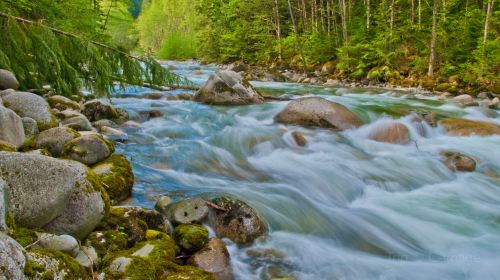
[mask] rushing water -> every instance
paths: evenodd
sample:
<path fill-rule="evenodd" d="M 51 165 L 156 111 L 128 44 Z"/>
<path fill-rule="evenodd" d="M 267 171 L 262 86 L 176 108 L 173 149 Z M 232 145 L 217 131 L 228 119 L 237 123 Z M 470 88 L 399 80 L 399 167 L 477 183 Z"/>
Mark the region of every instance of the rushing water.
<path fill-rule="evenodd" d="M 360 128 L 343 132 L 277 124 L 272 119 L 288 102 L 271 102 L 260 105 L 224 107 L 210 106 L 188 101 L 149 100 L 132 97 L 112 99 L 114 103 L 130 112 L 132 118 L 138 118 L 137 111 L 151 109 L 160 110 L 166 116 L 141 123 L 130 122 L 126 131 L 129 135 L 129 143 L 118 147 L 118 151 L 127 155 L 133 162 L 136 181 L 133 204 L 152 206 L 157 196 L 163 194 L 178 198 L 200 195 L 210 197 L 220 194 L 229 194 L 245 201 L 256 209 L 270 226 L 270 234 L 250 247 L 277 250 L 269 256 L 256 256 L 248 251 L 248 247 L 239 247 L 228 242 L 236 279 L 269 279 L 287 276 L 302 279 L 500 279 L 500 137 L 452 137 L 444 135 L 439 128 L 416 126 L 406 114 L 413 108 L 435 111 L 440 117 L 454 116 L 500 123 L 497 111 L 470 107 L 465 109 L 435 100 L 413 98 L 405 92 L 395 93 L 403 97 L 393 97 L 395 91 L 363 89 L 329 88 L 296 84 L 253 82 L 265 94 L 286 95 L 294 98 L 316 95 L 342 104 L 360 114 L 366 124 Z M 370 130 L 391 119 L 398 119 L 410 128 L 412 144 L 398 145 L 375 142 L 366 138 Z M 459 151 L 477 158 L 478 166 L 474 173 L 453 173 L 442 164 L 438 154 L 442 149 Z M 175 71 L 200 84 L 217 68 L 189 63 L 175 63 Z M 290 133 L 294 131 L 301 131 L 309 141 L 306 147 L 297 147 Z M 128 89 L 127 93 L 139 95 L 149 91 Z M 183 91 L 174 91 L 167 94 L 177 94 Z"/>

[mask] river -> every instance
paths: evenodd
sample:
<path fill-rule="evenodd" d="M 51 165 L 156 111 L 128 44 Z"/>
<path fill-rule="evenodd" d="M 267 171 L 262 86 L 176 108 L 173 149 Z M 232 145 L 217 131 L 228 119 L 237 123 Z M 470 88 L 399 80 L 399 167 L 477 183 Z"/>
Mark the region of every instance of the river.
<path fill-rule="evenodd" d="M 454 116 L 500 123 L 499 111 L 471 107 L 463 108 L 431 98 L 416 98 L 406 92 L 372 89 L 329 88 L 288 83 L 252 82 L 256 87 L 266 94 L 296 98 L 314 95 L 343 104 L 361 116 L 366 124 L 357 129 L 340 132 L 278 124 L 272 120 L 286 105 L 286 100 L 247 106 L 209 106 L 189 101 L 150 100 L 133 97 L 152 91 L 128 88 L 126 98 L 112 98 L 115 104 L 129 112 L 133 119 L 138 119 L 138 110 L 159 109 L 165 116 L 140 123 L 130 121 L 125 129 L 129 136 L 127 144 L 117 146 L 117 152 L 127 155 L 132 161 L 136 178 L 132 204 L 152 207 L 158 195 L 166 194 L 176 199 L 199 195 L 211 197 L 221 194 L 228 194 L 243 200 L 256 209 L 269 225 L 270 235 L 247 247 L 239 247 L 227 241 L 236 278 L 242 280 L 292 277 L 299 279 L 500 279 L 500 137 L 453 137 L 445 135 L 439 127 L 418 126 L 406 115 L 410 109 L 423 109 L 436 112 L 439 117 Z M 412 144 L 400 145 L 375 142 L 367 138 L 370 129 L 390 119 L 398 119 L 410 128 Z M 479 162 L 476 171 L 470 173 L 450 172 L 440 160 L 439 150 L 457 150 L 472 156 Z M 173 71 L 189 78 L 196 84 L 202 84 L 217 67 L 199 65 L 192 62 L 175 62 Z M 298 130 L 308 139 L 307 147 L 298 147 L 290 134 Z M 266 256 L 251 254 L 253 248 L 271 249 Z M 171 95 L 186 92 L 179 90 L 166 92 Z"/>

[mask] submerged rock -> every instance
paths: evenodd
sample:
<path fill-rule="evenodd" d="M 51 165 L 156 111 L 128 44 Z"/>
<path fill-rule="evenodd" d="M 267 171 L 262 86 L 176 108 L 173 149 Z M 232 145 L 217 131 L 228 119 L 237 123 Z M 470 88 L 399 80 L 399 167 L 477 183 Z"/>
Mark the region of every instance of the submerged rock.
<path fill-rule="evenodd" d="M 200 223 L 207 217 L 208 213 L 208 207 L 205 200 L 201 198 L 193 198 L 176 202 L 169 211 L 171 215 L 172 222 L 179 224 L 183 224 Z"/>
<path fill-rule="evenodd" d="M 64 145 L 68 142 L 80 136 L 80 134 L 74 130 L 70 128 L 60 127 L 52 128 L 44 131 L 37 135 L 35 139 L 34 144 L 36 149 L 45 149 L 49 151 L 52 156 L 56 157 L 61 156 Z"/>
<path fill-rule="evenodd" d="M 20 85 L 17 79 L 13 73 L 9 71 L 4 69 L 0 69 L 0 90 L 4 90 L 9 89 L 17 90 L 18 89 Z"/>
<path fill-rule="evenodd" d="M 3 141 L 13 146 L 13 147 L 18 148 L 24 143 L 25 139 L 25 134 L 22 119 L 13 111 L 7 108 L 0 106 L 0 141 Z"/>
<path fill-rule="evenodd" d="M 93 171 L 99 176 L 108 194 L 112 204 L 115 204 L 130 197 L 134 183 L 134 176 L 131 164 L 124 155 L 112 155 L 107 159 L 92 167 Z"/>
<path fill-rule="evenodd" d="M 438 123 L 444 129 L 447 134 L 454 136 L 469 136 L 473 135 L 480 136 L 485 136 L 496 135 L 500 134 L 500 126 L 494 123 L 472 120 L 456 118 L 450 118 L 442 120 Z"/>
<path fill-rule="evenodd" d="M 475 105 L 475 102 L 473 97 L 469 95 L 465 94 L 457 96 L 453 98 L 452 97 L 452 102 L 462 106 L 471 106 Z"/>
<path fill-rule="evenodd" d="M 259 216 L 254 209 L 253 209 L 245 203 L 239 200 L 224 197 L 213 199 L 213 203 L 221 209 L 214 209 L 210 216 L 209 223 L 219 237 L 226 237 L 238 244 L 252 243 L 257 238 L 268 233 L 267 225 Z"/>
<path fill-rule="evenodd" d="M 257 92 L 249 82 L 244 79 L 241 75 L 233 71 L 223 70 L 210 75 L 208 80 L 199 90 L 194 97 L 194 100 L 203 103 L 215 105 L 242 105 L 258 103 L 264 103 L 264 97 Z"/>
<path fill-rule="evenodd" d="M 389 123 L 383 124 L 376 127 L 374 129 L 369 136 L 370 139 L 379 142 L 383 142 L 395 144 L 405 144 L 409 143 L 410 139 L 409 130 L 404 124 L 397 122 L 391 122 Z"/>
<path fill-rule="evenodd" d="M 275 118 L 275 120 L 281 123 L 308 126 L 330 128 L 338 129 L 342 130 L 356 128 L 364 124 L 359 116 L 342 105 L 337 103 L 332 102 L 322 98 L 316 97 L 307 97 L 294 100 L 289 103 L 282 112 L 279 113 Z"/>
<path fill-rule="evenodd" d="M 150 119 L 163 117 L 164 115 L 161 111 L 157 110 L 143 110 L 138 112 L 140 116 L 141 116 L 147 120 L 151 120 Z"/>
<path fill-rule="evenodd" d="M 180 247 L 189 252 L 194 252 L 202 248 L 208 240 L 209 235 L 207 230 L 204 226 L 195 224 L 181 224 L 174 229 L 173 237 L 176 242 Z"/>
<path fill-rule="evenodd" d="M 445 151 L 440 153 L 440 154 L 444 159 L 443 163 L 452 171 L 471 172 L 475 171 L 476 167 L 476 161 L 471 157 L 464 154 L 457 152 L 449 151 Z"/>
<path fill-rule="evenodd" d="M 2 98 L 5 106 L 11 109 L 16 112 L 19 116 L 24 117 L 29 117 L 33 119 L 37 122 L 39 130 L 42 131 L 57 126 L 57 122 L 50 109 L 49 104 L 45 100 L 45 99 L 35 94 L 27 92 L 15 92 L 3 97 Z"/>
<path fill-rule="evenodd" d="M 217 238 L 211 238 L 208 242 L 201 250 L 192 255 L 188 261 L 188 264 L 198 267 L 208 272 L 212 273 L 216 276 L 218 280 L 230 280 L 234 279 L 230 262 L 230 256 L 228 251 L 223 241 Z"/>
<path fill-rule="evenodd" d="M 23 247 L 13 239 L 7 235 L 0 231 L 0 279 L 19 280 L 25 279 L 24 275 L 24 271 L 26 263 L 26 259 L 23 253 Z"/>
<path fill-rule="evenodd" d="M 297 131 L 293 131 L 295 132 L 292 132 L 292 136 L 295 141 L 297 145 L 303 147 L 307 145 L 307 141 L 303 134 Z"/>
<path fill-rule="evenodd" d="M 62 156 L 81 162 L 87 165 L 92 165 L 100 162 L 108 158 L 115 150 L 114 145 L 109 141 L 105 139 L 101 136 L 97 134 L 92 134 L 88 135 L 84 135 L 76 138 L 66 143 L 63 148 L 62 152 Z"/>

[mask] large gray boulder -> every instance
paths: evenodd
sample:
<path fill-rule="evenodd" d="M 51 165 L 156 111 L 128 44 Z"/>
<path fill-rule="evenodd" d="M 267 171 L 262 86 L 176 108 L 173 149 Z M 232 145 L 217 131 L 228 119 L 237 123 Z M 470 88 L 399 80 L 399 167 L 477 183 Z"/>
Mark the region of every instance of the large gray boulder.
<path fill-rule="evenodd" d="M 100 181 L 95 173 L 80 163 L 66 160 L 62 160 L 40 155 L 4 152 L 0 152 L 0 173 L 9 186 L 9 210 L 13 215 L 17 225 L 29 228 L 43 228 L 47 231 L 59 234 L 68 234 L 78 238 L 83 238 L 99 223 L 104 216 L 106 211 L 107 196 L 104 192 Z"/>
<path fill-rule="evenodd" d="M 6 231 L 7 229 L 6 217 L 8 209 L 8 186 L 6 182 L 0 177 L 0 231 Z"/>
<path fill-rule="evenodd" d="M 13 239 L 4 233 L 0 232 L 0 279 L 19 280 L 25 279 L 24 274 L 24 270 L 26 262 L 26 259 L 24 255 L 22 246 Z"/>
<path fill-rule="evenodd" d="M 84 135 L 76 138 L 66 143 L 63 148 L 62 156 L 68 158 L 75 160 L 90 166 L 106 159 L 114 152 L 114 145 L 109 141 L 105 139 L 101 136 L 97 134 L 92 134 L 88 135 Z"/>
<path fill-rule="evenodd" d="M 52 128 L 42 132 L 35 138 L 34 144 L 36 149 L 45 149 L 49 151 L 53 156 L 57 157 L 61 156 L 62 151 L 65 144 L 70 141 L 80 136 L 80 134 L 74 130 L 70 128 L 62 127 L 55 127 L 57 128 Z"/>
<path fill-rule="evenodd" d="M 0 106 L 0 140 L 8 143 L 17 148 L 18 148 L 24 143 L 25 139 L 25 134 L 22 119 L 13 111 L 7 108 Z"/>
<path fill-rule="evenodd" d="M 281 123 L 317 127 L 331 128 L 343 130 L 356 128 L 362 125 L 363 122 L 359 116 L 342 105 L 319 97 L 307 97 L 294 100 L 289 103 L 282 112 L 279 113 L 275 118 L 275 120 Z"/>
<path fill-rule="evenodd" d="M 195 95 L 193 100 L 204 103 L 215 105 L 242 105 L 258 103 L 264 103 L 264 97 L 257 92 L 249 82 L 244 79 L 241 75 L 233 71 L 223 70 L 210 75 L 209 79 L 205 83 Z"/>
<path fill-rule="evenodd" d="M 19 116 L 24 117 L 29 117 L 37 121 L 38 126 L 41 131 L 57 126 L 57 122 L 50 109 L 49 104 L 45 100 L 45 99 L 35 94 L 27 92 L 15 92 L 3 97 L 2 98 L 5 106 L 11 109 L 16 112 Z"/>
<path fill-rule="evenodd" d="M 4 69 L 0 69 L 0 90 L 11 89 L 17 90 L 20 86 L 18 81 L 13 73 L 9 71 Z"/>

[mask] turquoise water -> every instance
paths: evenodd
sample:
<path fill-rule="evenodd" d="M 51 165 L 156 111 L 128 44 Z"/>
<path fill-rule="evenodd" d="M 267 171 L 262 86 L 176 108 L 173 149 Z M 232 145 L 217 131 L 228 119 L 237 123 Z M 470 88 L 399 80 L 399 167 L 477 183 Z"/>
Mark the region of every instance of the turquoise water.
<path fill-rule="evenodd" d="M 407 114 L 412 107 L 436 112 L 439 117 L 454 116 L 500 123 L 499 111 L 470 107 L 465 109 L 433 99 L 417 99 L 405 92 L 395 92 L 402 97 L 392 97 L 395 91 L 368 89 L 329 88 L 285 83 L 253 82 L 256 87 L 267 94 L 284 95 L 294 98 L 315 95 L 340 103 L 355 111 L 363 118 L 365 125 L 357 129 L 343 132 L 277 124 L 272 119 L 286 106 L 287 102 L 271 102 L 259 105 L 232 107 L 209 106 L 189 101 L 149 100 L 131 97 L 112 99 L 116 105 L 129 111 L 133 119 L 140 110 L 153 109 L 163 111 L 164 117 L 141 123 L 130 121 L 124 130 L 129 134 L 129 143 L 117 147 L 118 153 L 124 153 L 132 160 L 136 177 L 132 204 L 153 206 L 157 195 L 166 194 L 178 199 L 198 195 L 212 197 L 221 194 L 228 194 L 244 200 L 258 211 L 270 226 L 270 234 L 248 247 L 238 247 L 228 241 L 234 271 L 237 279 L 268 279 L 288 276 L 303 279 L 500 279 L 500 137 L 452 137 L 444 135 L 440 129 L 413 124 Z M 370 141 L 367 136 L 375 127 L 396 118 L 410 128 L 412 143 L 404 146 Z M 452 173 L 442 164 L 438 154 L 442 149 L 459 151 L 473 156 L 479 163 L 474 173 Z M 175 72 L 190 78 L 196 84 L 202 84 L 217 67 L 175 62 Z M 249 248 L 278 249 L 286 258 L 255 257 L 248 253 Z M 309 142 L 306 147 L 297 147 L 290 133 L 294 131 L 301 131 Z M 128 89 L 127 94 L 138 95 L 152 91 L 141 89 Z M 167 94 L 177 94 L 184 91 L 178 90 Z"/>

